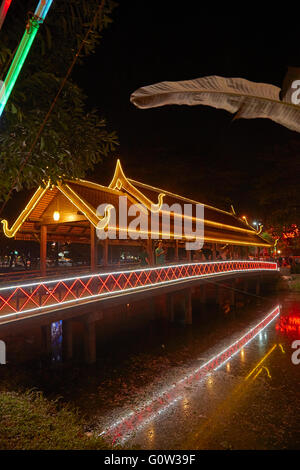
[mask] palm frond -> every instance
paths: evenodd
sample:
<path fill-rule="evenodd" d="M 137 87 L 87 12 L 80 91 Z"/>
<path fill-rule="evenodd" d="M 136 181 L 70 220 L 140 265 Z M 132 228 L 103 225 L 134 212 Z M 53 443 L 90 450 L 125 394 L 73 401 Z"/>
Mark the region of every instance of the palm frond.
<path fill-rule="evenodd" d="M 241 78 L 228 78 L 216 76 L 209 76 L 192 80 L 173 82 L 168 81 L 158 83 L 140 88 L 131 95 L 130 100 L 133 104 L 139 108 L 150 108 L 173 104 L 182 105 L 204 105 L 213 107 L 219 109 L 223 109 L 236 114 L 235 118 L 243 118 L 247 119 L 260 118 L 265 118 L 270 119 L 296 132 L 300 132 L 300 106 L 288 102 L 280 101 L 279 94 L 281 89 L 270 84 L 252 82 Z"/>

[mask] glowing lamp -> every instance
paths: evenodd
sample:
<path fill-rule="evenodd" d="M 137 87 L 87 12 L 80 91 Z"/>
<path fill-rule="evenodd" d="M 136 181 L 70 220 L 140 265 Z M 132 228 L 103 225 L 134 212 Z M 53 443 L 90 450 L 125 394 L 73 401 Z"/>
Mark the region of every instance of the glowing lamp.
<path fill-rule="evenodd" d="M 278 250 L 277 253 L 280 254 L 281 254 L 281 250 Z"/>
<path fill-rule="evenodd" d="M 54 211 L 53 216 L 54 221 L 59 221 L 60 217 L 60 215 L 59 211 Z"/>

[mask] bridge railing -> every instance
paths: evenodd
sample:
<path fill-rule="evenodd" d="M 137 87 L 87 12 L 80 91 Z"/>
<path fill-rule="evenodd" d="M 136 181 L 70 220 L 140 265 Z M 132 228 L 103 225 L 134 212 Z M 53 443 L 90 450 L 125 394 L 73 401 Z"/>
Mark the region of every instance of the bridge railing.
<path fill-rule="evenodd" d="M 45 310 L 70 305 L 89 300 L 106 297 L 118 292 L 132 292 L 147 288 L 163 286 L 168 284 L 207 277 L 215 277 L 230 273 L 262 272 L 266 271 L 273 272 L 279 270 L 275 262 L 234 260 L 230 261 L 220 261 L 180 264 L 111 272 L 73 276 L 56 279 L 19 283 L 0 288 L 0 321 L 12 319 L 24 314 L 40 313 Z"/>

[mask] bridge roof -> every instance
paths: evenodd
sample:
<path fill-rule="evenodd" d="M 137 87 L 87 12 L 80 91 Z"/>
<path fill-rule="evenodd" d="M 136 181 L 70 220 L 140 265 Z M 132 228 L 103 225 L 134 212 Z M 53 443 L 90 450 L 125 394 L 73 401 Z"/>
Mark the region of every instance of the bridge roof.
<path fill-rule="evenodd" d="M 70 241 L 88 243 L 90 239 L 90 223 L 96 227 L 100 223 L 102 227 L 113 227 L 113 221 L 108 210 L 102 215 L 97 215 L 97 209 L 100 204 L 105 206 L 112 205 L 116 210 L 116 225 L 117 235 L 119 232 L 119 196 L 127 196 L 127 210 L 132 203 L 138 203 L 147 208 L 149 221 L 148 236 L 151 232 L 150 213 L 159 213 L 159 229 L 161 233 L 162 225 L 161 220 L 162 214 L 168 212 L 163 204 L 176 205 L 184 211 L 184 204 L 190 204 L 194 207 L 200 203 L 155 187 L 127 178 L 124 173 L 119 160 L 118 160 L 113 178 L 109 186 L 104 186 L 84 180 L 66 180 L 55 185 L 48 184 L 44 187 L 39 187 L 15 221 L 2 220 L 4 234 L 8 237 L 31 240 L 36 239 L 40 230 L 40 225 L 44 224 L 48 225 L 48 240 L 61 241 Z M 248 246 L 271 246 L 256 231 L 232 212 L 227 212 L 211 206 L 204 204 L 204 240 L 209 243 L 224 243 Z M 174 218 L 171 212 L 170 229 L 172 239 L 174 233 Z M 58 212 L 60 216 L 59 221 L 55 222 L 53 218 L 54 212 Z M 197 226 L 194 216 L 193 218 L 193 227 Z M 135 217 L 128 217 L 128 223 Z M 9 222 L 12 224 L 9 229 Z"/>

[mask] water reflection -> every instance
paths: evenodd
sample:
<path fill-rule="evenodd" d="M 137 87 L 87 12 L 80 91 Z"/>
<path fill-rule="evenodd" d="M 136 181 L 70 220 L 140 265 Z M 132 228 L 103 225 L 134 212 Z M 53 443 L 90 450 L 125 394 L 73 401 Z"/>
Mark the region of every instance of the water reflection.
<path fill-rule="evenodd" d="M 51 339 L 52 361 L 54 362 L 61 362 L 62 360 L 62 341 L 63 337 L 62 328 L 62 320 L 57 322 L 53 322 L 51 325 Z"/>
<path fill-rule="evenodd" d="M 120 442 L 124 443 L 132 434 L 140 430 L 155 419 L 162 416 L 171 407 L 185 396 L 185 390 L 197 386 L 205 377 L 208 390 L 212 390 L 214 385 L 214 378 L 211 373 L 221 368 L 226 364 L 226 368 L 233 357 L 240 352 L 241 356 L 241 362 L 245 362 L 245 353 L 244 348 L 278 317 L 280 313 L 279 304 L 255 326 L 249 330 L 238 340 L 233 343 L 201 366 L 195 369 L 177 382 L 161 391 L 152 399 L 144 403 L 134 411 L 122 417 L 105 429 L 100 435 L 113 443 Z M 257 370 L 260 364 L 254 368 L 253 373 Z"/>

